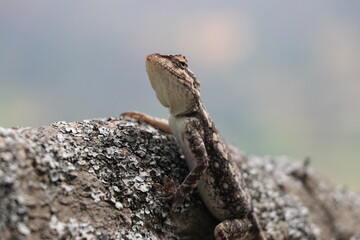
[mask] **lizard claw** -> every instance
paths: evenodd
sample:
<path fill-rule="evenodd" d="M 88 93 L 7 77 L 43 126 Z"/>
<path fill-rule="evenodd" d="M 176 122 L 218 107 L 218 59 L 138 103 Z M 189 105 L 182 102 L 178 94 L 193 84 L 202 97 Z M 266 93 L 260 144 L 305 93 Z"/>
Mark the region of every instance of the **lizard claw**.
<path fill-rule="evenodd" d="M 172 203 L 170 209 L 170 213 L 173 212 L 173 211 L 178 203 L 183 198 L 181 193 L 176 186 L 176 184 L 173 179 L 169 178 L 170 177 L 166 176 L 164 178 L 164 185 L 159 184 L 157 183 L 153 183 L 153 186 L 161 191 L 165 193 L 166 194 L 162 197 L 160 197 L 157 199 L 164 201 L 172 201 Z"/>

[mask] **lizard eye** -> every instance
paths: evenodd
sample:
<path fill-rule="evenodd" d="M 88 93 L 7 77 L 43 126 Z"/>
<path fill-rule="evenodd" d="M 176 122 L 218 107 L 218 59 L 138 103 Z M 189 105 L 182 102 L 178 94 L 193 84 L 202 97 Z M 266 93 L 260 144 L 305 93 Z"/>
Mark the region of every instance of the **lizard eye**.
<path fill-rule="evenodd" d="M 188 67 L 186 66 L 188 66 L 186 62 L 182 61 L 177 61 L 176 65 L 179 67 L 184 69 Z"/>

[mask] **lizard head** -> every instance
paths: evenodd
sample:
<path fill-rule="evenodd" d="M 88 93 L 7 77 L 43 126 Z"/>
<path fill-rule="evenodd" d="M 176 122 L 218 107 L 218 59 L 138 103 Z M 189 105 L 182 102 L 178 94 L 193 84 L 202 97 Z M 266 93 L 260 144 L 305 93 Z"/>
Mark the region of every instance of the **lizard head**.
<path fill-rule="evenodd" d="M 164 107 L 169 108 L 171 114 L 176 115 L 180 115 L 190 113 L 197 109 L 200 99 L 200 84 L 193 73 L 188 69 L 187 60 L 183 55 L 170 55 L 152 54 L 147 56 L 146 61 L 146 68 L 149 79 L 158 99 Z"/>

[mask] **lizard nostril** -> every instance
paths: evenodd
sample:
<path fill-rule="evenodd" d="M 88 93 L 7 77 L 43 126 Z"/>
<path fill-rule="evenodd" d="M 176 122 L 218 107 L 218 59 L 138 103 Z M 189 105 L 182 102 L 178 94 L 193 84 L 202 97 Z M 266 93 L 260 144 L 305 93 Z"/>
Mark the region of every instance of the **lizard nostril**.
<path fill-rule="evenodd" d="M 151 56 L 147 56 L 146 59 L 146 61 L 151 61 Z"/>

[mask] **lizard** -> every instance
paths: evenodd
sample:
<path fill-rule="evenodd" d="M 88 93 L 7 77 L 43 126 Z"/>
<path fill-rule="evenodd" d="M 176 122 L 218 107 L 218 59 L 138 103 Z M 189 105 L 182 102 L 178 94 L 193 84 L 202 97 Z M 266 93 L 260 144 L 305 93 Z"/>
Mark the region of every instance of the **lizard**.
<path fill-rule="evenodd" d="M 188 61 L 184 55 L 164 55 L 156 53 L 146 56 L 146 70 L 152 87 L 155 91 L 158 99 L 163 106 L 169 109 L 170 115 L 169 120 L 156 118 L 146 114 L 135 112 L 126 112 L 121 115 L 143 121 L 166 132 L 174 135 L 177 144 L 185 156 L 190 172 L 178 188 L 173 180 L 168 177 L 164 177 L 164 185 L 156 184 L 166 195 L 161 199 L 172 201 L 170 212 L 197 187 L 204 203 L 213 216 L 221 221 L 214 229 L 215 240 L 246 239 L 266 239 L 265 233 L 261 228 L 257 217 L 253 210 L 252 200 L 244 180 L 240 171 L 231 158 L 228 146 L 220 135 L 201 100 L 200 93 L 200 83 L 188 66 Z"/>

